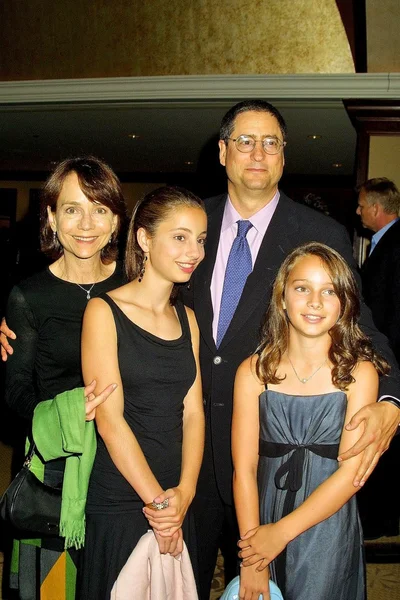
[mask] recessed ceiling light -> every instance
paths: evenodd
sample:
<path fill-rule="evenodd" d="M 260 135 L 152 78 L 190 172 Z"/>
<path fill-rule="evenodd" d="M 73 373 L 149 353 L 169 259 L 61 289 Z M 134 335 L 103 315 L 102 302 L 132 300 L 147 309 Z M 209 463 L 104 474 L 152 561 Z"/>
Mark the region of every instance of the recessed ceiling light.
<path fill-rule="evenodd" d="M 140 136 L 138 134 L 130 133 L 132 134 L 128 134 L 128 137 L 132 139 L 138 139 Z"/>
<path fill-rule="evenodd" d="M 314 140 L 321 139 L 322 137 L 321 135 L 317 134 L 311 134 L 306 136 L 308 137 L 306 138 Z"/>
<path fill-rule="evenodd" d="M 340 168 L 344 166 L 343 165 L 342 163 L 332 163 L 332 167 L 336 168 Z"/>
<path fill-rule="evenodd" d="M 194 164 L 194 161 L 187 160 L 189 161 L 185 161 L 184 164 L 189 166 Z"/>

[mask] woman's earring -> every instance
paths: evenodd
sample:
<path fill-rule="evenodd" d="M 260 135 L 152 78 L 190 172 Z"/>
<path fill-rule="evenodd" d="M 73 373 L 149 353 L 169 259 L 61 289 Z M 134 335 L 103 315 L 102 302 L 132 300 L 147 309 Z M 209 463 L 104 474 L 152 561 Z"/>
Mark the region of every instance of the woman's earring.
<path fill-rule="evenodd" d="M 141 268 L 139 273 L 138 282 L 140 283 L 142 280 L 145 273 L 145 264 L 147 261 L 148 257 L 145 255 L 144 255 Z"/>
<path fill-rule="evenodd" d="M 53 242 L 56 242 L 57 240 L 57 232 L 55 231 L 53 231 Z"/>

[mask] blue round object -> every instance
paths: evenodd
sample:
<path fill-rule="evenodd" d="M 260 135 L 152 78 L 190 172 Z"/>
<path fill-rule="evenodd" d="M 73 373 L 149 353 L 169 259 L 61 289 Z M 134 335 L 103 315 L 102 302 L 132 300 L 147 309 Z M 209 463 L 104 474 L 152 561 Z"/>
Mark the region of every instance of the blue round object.
<path fill-rule="evenodd" d="M 237 576 L 229 583 L 220 599 L 221 600 L 239 600 L 239 576 Z M 269 582 L 269 587 L 271 600 L 284 600 L 282 595 L 277 585 L 271 580 Z M 262 600 L 262 595 L 260 595 L 259 600 Z"/>

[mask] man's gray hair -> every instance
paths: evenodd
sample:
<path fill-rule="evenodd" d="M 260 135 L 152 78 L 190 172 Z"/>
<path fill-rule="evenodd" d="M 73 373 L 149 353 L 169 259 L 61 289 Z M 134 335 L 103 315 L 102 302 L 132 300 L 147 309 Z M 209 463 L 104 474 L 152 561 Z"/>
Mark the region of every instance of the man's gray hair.
<path fill-rule="evenodd" d="M 368 180 L 359 187 L 359 190 L 365 190 L 367 204 L 370 205 L 377 203 L 381 205 L 385 213 L 392 215 L 393 213 L 400 217 L 400 193 L 394 182 L 385 177 L 373 178 Z"/>

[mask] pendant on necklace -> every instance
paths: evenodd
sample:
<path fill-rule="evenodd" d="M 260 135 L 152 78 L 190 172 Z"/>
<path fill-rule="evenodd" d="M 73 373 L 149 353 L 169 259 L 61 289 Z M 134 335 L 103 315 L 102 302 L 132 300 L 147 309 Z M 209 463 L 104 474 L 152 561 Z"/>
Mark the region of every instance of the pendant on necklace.
<path fill-rule="evenodd" d="M 93 288 L 96 282 L 92 284 L 89 289 L 84 288 L 83 286 L 78 283 L 76 283 L 77 286 L 83 290 L 86 294 L 87 300 L 89 300 L 91 299 L 91 295 L 90 295 Z"/>
<path fill-rule="evenodd" d="M 327 361 L 327 357 L 323 362 L 309 377 L 305 378 L 301 378 L 298 374 L 290 358 L 289 353 L 288 355 L 288 359 L 295 375 L 299 382 L 303 384 L 305 384 L 316 375 L 325 364 Z"/>

